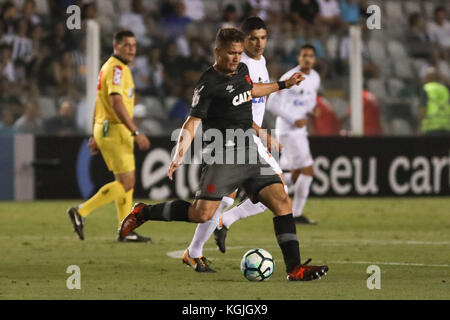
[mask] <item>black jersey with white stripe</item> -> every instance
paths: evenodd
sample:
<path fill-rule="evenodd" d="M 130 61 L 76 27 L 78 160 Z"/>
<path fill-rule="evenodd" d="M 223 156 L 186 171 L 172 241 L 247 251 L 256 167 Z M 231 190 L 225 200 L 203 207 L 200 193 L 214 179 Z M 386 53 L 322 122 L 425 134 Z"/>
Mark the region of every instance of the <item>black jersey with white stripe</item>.
<path fill-rule="evenodd" d="M 216 129 L 226 133 L 226 129 L 242 129 L 246 131 L 251 128 L 253 123 L 252 108 L 252 95 L 253 83 L 250 77 L 248 68 L 244 63 L 240 63 L 235 73 L 230 76 L 217 71 L 211 66 L 202 76 L 195 89 L 190 115 L 202 119 L 203 130 Z"/>

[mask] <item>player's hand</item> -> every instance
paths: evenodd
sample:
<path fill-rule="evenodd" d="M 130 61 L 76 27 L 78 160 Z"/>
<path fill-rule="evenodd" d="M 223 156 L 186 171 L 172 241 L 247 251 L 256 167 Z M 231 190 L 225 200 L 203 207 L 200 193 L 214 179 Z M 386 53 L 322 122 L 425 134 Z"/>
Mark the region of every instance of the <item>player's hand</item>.
<path fill-rule="evenodd" d="M 134 140 L 135 142 L 138 146 L 140 150 L 144 151 L 149 149 L 151 144 L 150 141 L 145 135 L 140 134 L 136 136 L 135 135 Z"/>
<path fill-rule="evenodd" d="M 169 179 L 172 181 L 173 181 L 173 175 L 178 168 L 183 165 L 183 161 L 182 160 L 178 161 L 175 161 L 175 160 L 171 162 L 168 174 Z"/>
<path fill-rule="evenodd" d="M 99 152 L 99 150 L 96 142 L 94 138 L 92 137 L 91 136 L 88 143 L 88 147 L 92 155 L 97 155 Z"/>
<path fill-rule="evenodd" d="M 288 89 L 294 86 L 295 85 L 299 85 L 305 78 L 302 73 L 299 72 L 292 74 L 291 78 L 285 81 L 286 85 L 286 89 L 287 87 Z"/>
<path fill-rule="evenodd" d="M 307 120 L 305 119 L 302 119 L 295 121 L 294 125 L 298 128 L 301 128 L 299 129 L 306 127 L 307 125 Z"/>
<path fill-rule="evenodd" d="M 273 154 L 277 153 L 280 154 L 282 150 L 282 146 L 279 141 L 275 138 L 268 134 L 267 137 L 267 147 L 269 151 Z"/>

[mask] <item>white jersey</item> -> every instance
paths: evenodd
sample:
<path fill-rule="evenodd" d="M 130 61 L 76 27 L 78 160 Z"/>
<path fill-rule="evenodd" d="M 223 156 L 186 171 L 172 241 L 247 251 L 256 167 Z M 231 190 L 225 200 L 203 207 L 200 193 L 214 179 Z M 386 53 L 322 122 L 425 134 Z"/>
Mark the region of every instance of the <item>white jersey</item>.
<path fill-rule="evenodd" d="M 321 82 L 319 74 L 315 70 L 311 70 L 309 75 L 304 74 L 305 80 L 298 86 L 293 86 L 292 88 L 279 91 L 270 96 L 267 106 L 269 110 L 277 116 L 276 126 L 277 132 L 279 135 L 295 131 L 307 135 L 307 131 L 306 127 L 300 129 L 295 127 L 294 122 L 301 119 L 306 119 L 308 114 L 313 112 L 316 105 L 317 95 Z M 280 81 L 288 80 L 294 73 L 301 72 L 300 68 L 299 66 L 289 71 L 281 77 Z"/>
<path fill-rule="evenodd" d="M 251 80 L 255 83 L 270 83 L 269 74 L 266 65 L 266 60 L 262 55 L 260 60 L 256 60 L 251 58 L 244 52 L 242 55 L 241 62 L 246 64 L 249 70 Z M 262 97 L 260 98 L 254 98 L 252 102 L 253 102 L 252 110 L 253 114 L 253 121 L 260 127 L 262 127 L 265 111 L 267 97 Z"/>
<path fill-rule="evenodd" d="M 250 77 L 253 83 L 270 83 L 269 74 L 266 65 L 266 59 L 262 56 L 260 60 L 256 60 L 251 58 L 243 52 L 241 62 L 245 63 L 249 70 Z M 260 138 L 254 135 L 254 140 L 258 147 L 258 151 L 260 156 L 271 166 L 271 170 L 280 175 L 283 172 L 280 167 L 276 160 L 270 153 L 267 149 L 262 142 Z M 254 98 L 252 102 L 253 102 L 252 110 L 253 116 L 253 120 L 260 128 L 262 125 L 265 113 L 266 103 L 267 97 L 262 97 L 260 98 Z"/>

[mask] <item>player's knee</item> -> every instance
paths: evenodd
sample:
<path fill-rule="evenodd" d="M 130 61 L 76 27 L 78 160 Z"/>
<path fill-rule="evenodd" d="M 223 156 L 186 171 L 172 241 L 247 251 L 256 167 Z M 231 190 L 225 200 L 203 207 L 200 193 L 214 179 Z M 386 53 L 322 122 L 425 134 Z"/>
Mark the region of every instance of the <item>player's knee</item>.
<path fill-rule="evenodd" d="M 210 221 L 214 214 L 214 212 L 213 212 L 207 208 L 198 207 L 192 206 L 190 210 L 190 217 L 192 222 L 197 223 L 204 223 Z"/>
<path fill-rule="evenodd" d="M 275 215 L 284 214 L 285 214 L 292 211 L 292 202 L 288 194 L 283 190 L 281 193 L 281 191 L 273 194 L 270 206 L 272 207 L 272 211 L 273 211 Z"/>
<path fill-rule="evenodd" d="M 210 221 L 212 217 L 212 215 L 209 210 L 199 210 L 201 211 L 197 212 L 197 223 L 204 223 Z"/>
<path fill-rule="evenodd" d="M 119 181 L 122 185 L 126 193 L 134 189 L 135 185 L 135 181 L 134 178 L 129 178 L 125 179 L 121 179 L 121 181 Z"/>
<path fill-rule="evenodd" d="M 292 206 L 292 202 L 290 197 L 289 196 L 286 192 L 284 192 L 279 195 L 280 198 L 279 203 L 282 204 L 283 207 L 290 207 Z"/>

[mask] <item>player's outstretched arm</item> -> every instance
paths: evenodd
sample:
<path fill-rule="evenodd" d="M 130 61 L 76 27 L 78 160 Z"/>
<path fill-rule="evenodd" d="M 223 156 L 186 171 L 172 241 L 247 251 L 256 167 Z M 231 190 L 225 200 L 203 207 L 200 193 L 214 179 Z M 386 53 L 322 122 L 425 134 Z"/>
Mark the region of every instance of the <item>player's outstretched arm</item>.
<path fill-rule="evenodd" d="M 252 92 L 252 96 L 255 98 L 267 96 L 277 91 L 285 89 L 289 89 L 295 85 L 299 85 L 305 79 L 301 73 L 294 73 L 288 80 L 284 81 L 280 81 L 276 83 L 262 84 L 254 84 Z"/>
<path fill-rule="evenodd" d="M 181 130 L 175 150 L 174 158 L 173 158 L 169 169 L 168 176 L 170 180 L 173 180 L 173 174 L 183 163 L 183 158 L 186 152 L 189 148 L 194 138 L 196 132 L 201 122 L 200 118 L 189 116 L 183 126 Z"/>

